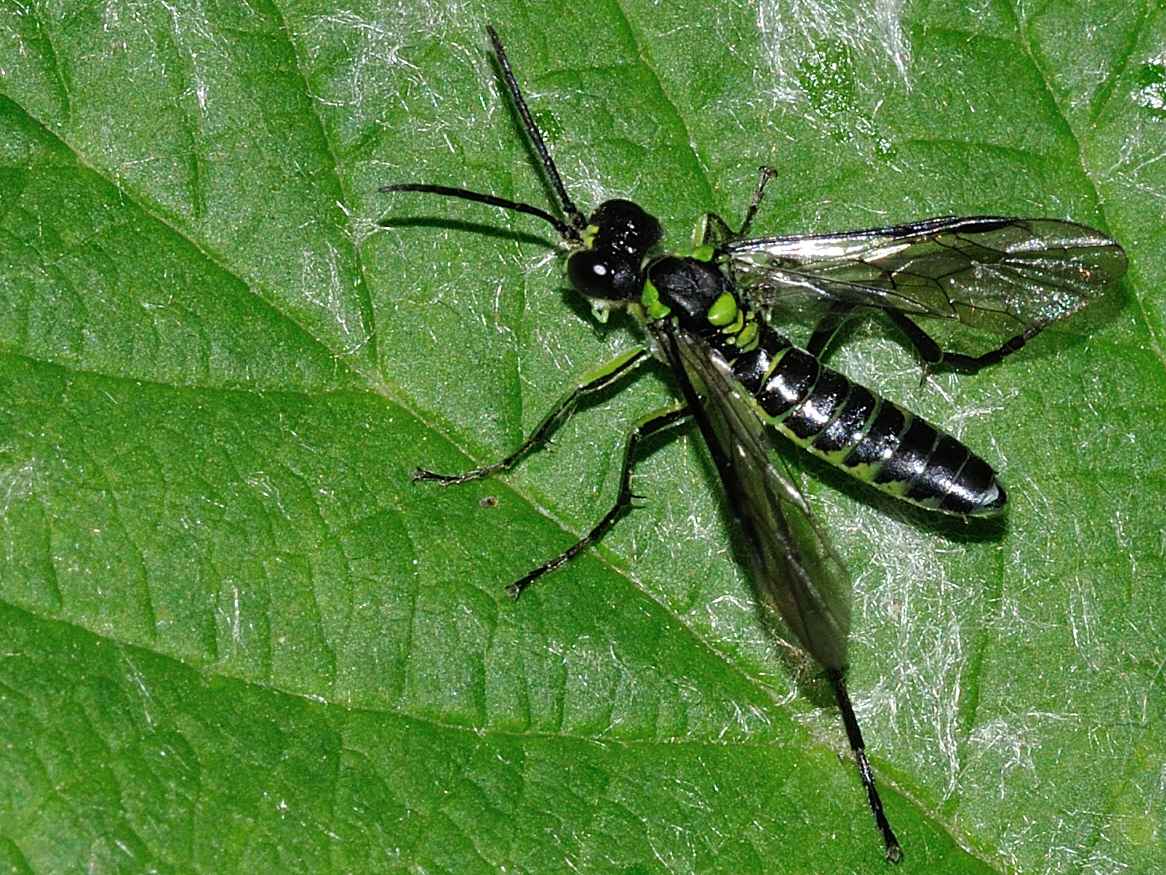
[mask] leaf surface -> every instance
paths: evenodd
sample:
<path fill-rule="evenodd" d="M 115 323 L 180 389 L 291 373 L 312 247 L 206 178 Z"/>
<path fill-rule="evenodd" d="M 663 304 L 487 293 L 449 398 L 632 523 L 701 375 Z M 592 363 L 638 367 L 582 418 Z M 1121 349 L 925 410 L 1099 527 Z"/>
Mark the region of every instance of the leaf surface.
<path fill-rule="evenodd" d="M 1166 189 L 1166 20 L 1156 5 L 856 4 L 762 3 L 711 15 L 694 3 L 440 5 L 318 4 L 9 4 L 0 8 L 0 673 L 0 858 L 13 871 L 452 871 L 886 871 L 834 710 L 808 668 L 765 632 L 733 553 L 713 472 L 694 432 L 653 446 L 635 486 L 648 500 L 595 549 L 512 604 L 502 587 L 583 533 L 613 499 L 623 430 L 672 396 L 665 374 L 651 372 L 575 417 L 546 450 L 506 477 L 448 490 L 410 484 L 415 465 L 458 471 L 507 453 L 580 373 L 642 339 L 627 320 L 598 330 L 566 287 L 545 227 L 489 208 L 375 191 L 384 182 L 452 183 L 545 205 L 548 195 L 494 75 L 481 25 L 495 22 L 567 183 L 582 205 L 629 195 L 662 218 L 678 247 L 705 209 L 739 220 L 762 162 L 780 169 L 755 228 L 769 232 L 829 231 L 949 213 L 1047 215 L 1101 226 L 1128 248 L 1131 272 L 1109 300 L 1041 337 L 1009 362 L 975 377 L 933 376 L 921 388 L 912 356 L 883 325 L 857 326 L 832 363 L 959 435 L 999 467 L 1013 501 L 1006 526 L 985 531 L 913 514 L 808 463 L 807 484 L 855 578 L 851 688 L 908 871 L 1152 871 L 1166 867 L 1163 842 L 1166 411 L 1162 205 Z"/>

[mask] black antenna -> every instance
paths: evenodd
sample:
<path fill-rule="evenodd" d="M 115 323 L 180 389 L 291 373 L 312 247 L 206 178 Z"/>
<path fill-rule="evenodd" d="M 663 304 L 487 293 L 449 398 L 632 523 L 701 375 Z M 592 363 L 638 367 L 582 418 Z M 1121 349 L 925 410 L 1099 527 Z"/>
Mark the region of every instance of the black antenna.
<path fill-rule="evenodd" d="M 404 192 L 421 192 L 478 202 L 535 216 L 549 222 L 564 239 L 578 242 L 580 238 L 579 231 L 543 209 L 525 203 L 513 201 L 493 195 L 476 192 L 462 188 L 420 183 L 388 184 L 379 188 L 381 193 Z"/>
<path fill-rule="evenodd" d="M 473 201 L 538 217 L 552 225 L 564 240 L 581 243 L 580 231 L 585 227 L 585 219 L 569 196 L 540 132 L 529 111 L 498 35 L 492 26 L 486 25 L 487 30 L 509 94 L 522 120 L 527 134 L 561 202 L 562 209 L 571 224 L 564 222 L 547 211 L 536 206 L 462 188 L 424 183 L 408 183 L 385 185 L 378 190 L 383 193 L 402 192 L 420 192 Z"/>
<path fill-rule="evenodd" d="M 524 99 L 501 42 L 494 28 L 490 25 L 485 26 L 491 41 L 507 88 L 524 125 L 525 129 L 562 204 L 563 211 L 575 229 L 581 230 L 585 225 L 584 217 L 570 198 L 542 137 L 541 133 L 534 121 Z"/>

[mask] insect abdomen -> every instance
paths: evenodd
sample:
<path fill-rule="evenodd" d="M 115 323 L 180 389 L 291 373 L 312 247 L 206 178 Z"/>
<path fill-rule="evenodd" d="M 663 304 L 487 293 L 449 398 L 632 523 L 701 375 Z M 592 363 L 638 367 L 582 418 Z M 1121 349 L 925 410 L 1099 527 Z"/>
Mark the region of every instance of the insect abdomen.
<path fill-rule="evenodd" d="M 751 393 L 766 420 L 799 445 L 847 473 L 891 495 L 933 510 L 962 515 L 989 516 L 1001 513 L 1007 497 L 992 468 L 958 440 L 897 405 L 822 364 L 807 352 L 791 345 L 781 346 L 776 335 L 765 338 L 779 343 L 764 343 L 756 352 L 738 357 L 733 363 L 734 374 Z"/>

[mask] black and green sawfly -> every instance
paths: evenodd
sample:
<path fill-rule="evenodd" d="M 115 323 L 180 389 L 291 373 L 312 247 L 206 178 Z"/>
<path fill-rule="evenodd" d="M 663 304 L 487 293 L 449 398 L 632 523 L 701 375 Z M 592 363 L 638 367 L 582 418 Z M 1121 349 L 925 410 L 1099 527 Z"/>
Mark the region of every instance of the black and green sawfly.
<path fill-rule="evenodd" d="M 418 468 L 413 479 L 453 485 L 503 472 L 543 445 L 585 397 L 611 387 L 651 358 L 664 363 L 679 390 L 680 402 L 640 419 L 626 435 L 617 499 L 595 526 L 577 542 L 506 588 L 514 598 L 538 578 L 562 566 L 597 541 L 633 506 L 632 479 L 637 448 L 647 436 L 695 420 L 722 482 L 759 597 L 826 672 L 888 861 L 899 862 L 903 851 L 882 806 L 846 685 L 850 582 L 845 568 L 771 437 L 774 431 L 856 479 L 922 508 L 963 517 L 993 517 L 1003 512 L 1008 497 L 991 466 L 951 435 L 821 363 L 823 355 L 845 320 L 856 314 L 882 313 L 899 329 L 927 367 L 974 372 L 1016 352 L 1045 327 L 1080 310 L 1124 273 L 1127 261 L 1120 245 L 1100 231 L 1068 221 L 995 216 L 941 217 L 895 226 L 831 234 L 747 237 L 774 170 L 764 166 L 739 230 L 712 212 L 701 217 L 690 252 L 662 251 L 663 228 L 656 219 L 630 200 L 608 199 L 586 218 L 573 201 L 535 124 L 498 35 L 486 27 L 503 82 L 557 201 L 562 218 L 540 207 L 454 186 L 424 183 L 386 184 L 381 192 L 415 192 L 471 201 L 537 217 L 555 229 L 565 250 L 568 280 L 602 319 L 611 308 L 626 308 L 645 330 L 649 345 L 632 348 L 580 380 L 513 453 L 494 463 L 452 476 Z M 1003 341 L 982 355 L 946 351 L 914 319 L 934 316 L 985 331 Z M 780 313 L 814 319 L 806 346 L 797 347 L 772 327 Z"/>

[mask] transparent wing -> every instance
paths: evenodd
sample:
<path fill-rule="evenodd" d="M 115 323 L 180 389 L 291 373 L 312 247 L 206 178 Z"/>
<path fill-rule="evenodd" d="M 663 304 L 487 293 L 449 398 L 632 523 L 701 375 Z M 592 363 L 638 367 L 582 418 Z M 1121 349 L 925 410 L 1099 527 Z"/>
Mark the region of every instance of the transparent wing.
<path fill-rule="evenodd" d="M 840 672 L 845 668 L 850 616 L 850 586 L 847 572 L 812 515 L 805 499 L 781 458 L 771 452 L 769 437 L 743 389 L 731 377 L 727 363 L 698 338 L 668 324 L 656 323 L 651 329 L 682 384 L 687 403 L 698 422 L 724 484 L 730 507 L 742 533 L 759 598 L 771 609 L 775 609 L 806 650 L 824 667 Z"/>
<path fill-rule="evenodd" d="M 905 225 L 828 235 L 767 237 L 731 242 L 721 248 L 741 290 L 756 306 L 801 309 L 813 304 L 838 302 L 955 319 L 966 324 L 1011 335 L 1035 331 L 1084 307 L 1126 271 L 1126 255 L 1118 243 L 1095 229 L 1063 220 L 992 217 L 941 217 Z"/>

